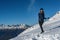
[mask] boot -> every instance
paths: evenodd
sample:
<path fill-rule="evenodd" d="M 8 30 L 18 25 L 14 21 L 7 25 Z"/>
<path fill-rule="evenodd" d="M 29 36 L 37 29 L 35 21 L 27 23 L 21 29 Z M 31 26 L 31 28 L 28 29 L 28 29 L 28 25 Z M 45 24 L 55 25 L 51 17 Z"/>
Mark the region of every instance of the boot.
<path fill-rule="evenodd" d="M 42 31 L 41 34 L 45 32 L 43 31 Z"/>

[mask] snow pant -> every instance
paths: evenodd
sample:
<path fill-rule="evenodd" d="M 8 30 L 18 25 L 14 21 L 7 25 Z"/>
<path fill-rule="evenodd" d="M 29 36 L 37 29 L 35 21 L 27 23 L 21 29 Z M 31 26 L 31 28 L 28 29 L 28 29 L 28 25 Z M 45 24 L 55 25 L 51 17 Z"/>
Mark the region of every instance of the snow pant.
<path fill-rule="evenodd" d="M 44 21 L 39 21 L 39 25 L 41 29 L 41 32 L 45 32 L 44 31 L 42 26 Z"/>

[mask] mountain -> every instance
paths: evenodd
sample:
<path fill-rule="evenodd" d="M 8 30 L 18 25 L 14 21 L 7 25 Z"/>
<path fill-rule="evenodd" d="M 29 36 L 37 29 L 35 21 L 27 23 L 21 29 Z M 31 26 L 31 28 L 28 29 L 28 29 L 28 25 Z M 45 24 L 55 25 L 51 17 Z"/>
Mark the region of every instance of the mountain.
<path fill-rule="evenodd" d="M 30 27 L 32 27 L 26 24 L 22 24 L 12 25 L 7 25 L 1 24 L 0 27 L 0 29 L 20 29 L 18 28 L 22 29 L 26 29 Z"/>
<path fill-rule="evenodd" d="M 33 26 L 32 27 L 27 29 L 16 37 L 9 40 L 60 40 L 60 11 L 58 11 L 55 15 L 48 20 L 49 21 L 44 22 L 43 27 L 45 32 L 41 34 L 40 35 L 41 30 L 40 29 L 39 24 L 37 24 Z"/>
<path fill-rule="evenodd" d="M 28 29 L 26 28 L 32 27 L 26 24 L 20 24 L 20 28 L 23 28 Z"/>
<path fill-rule="evenodd" d="M 7 40 L 15 37 L 25 30 L 30 27 L 30 26 L 26 24 L 22 24 L 12 25 L 7 25 L 1 24 L 0 27 L 0 40 Z"/>

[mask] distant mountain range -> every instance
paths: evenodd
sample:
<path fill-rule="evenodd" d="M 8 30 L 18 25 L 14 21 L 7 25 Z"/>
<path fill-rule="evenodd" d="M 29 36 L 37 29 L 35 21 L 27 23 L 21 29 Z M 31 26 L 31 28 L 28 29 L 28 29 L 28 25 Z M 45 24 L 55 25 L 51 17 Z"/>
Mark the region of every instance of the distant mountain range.
<path fill-rule="evenodd" d="M 18 28 L 22 29 L 26 29 L 30 27 L 32 27 L 26 24 L 22 24 L 12 25 L 7 25 L 1 24 L 0 27 L 0 29 L 14 29 Z"/>
<path fill-rule="evenodd" d="M 0 40 L 7 40 L 15 37 L 22 32 L 28 28 L 32 26 L 30 26 L 25 24 L 15 25 L 7 25 L 1 24 L 0 27 Z"/>

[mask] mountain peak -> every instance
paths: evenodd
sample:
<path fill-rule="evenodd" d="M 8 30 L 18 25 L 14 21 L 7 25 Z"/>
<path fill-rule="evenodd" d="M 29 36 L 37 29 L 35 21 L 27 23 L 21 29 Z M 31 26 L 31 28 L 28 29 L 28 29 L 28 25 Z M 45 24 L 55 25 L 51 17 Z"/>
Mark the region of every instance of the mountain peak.
<path fill-rule="evenodd" d="M 56 12 L 59 14 L 60 14 L 60 11 Z"/>
<path fill-rule="evenodd" d="M 56 12 L 56 14 L 48 20 L 51 20 L 49 21 L 54 20 L 52 21 L 56 20 L 60 20 L 60 11 Z"/>

